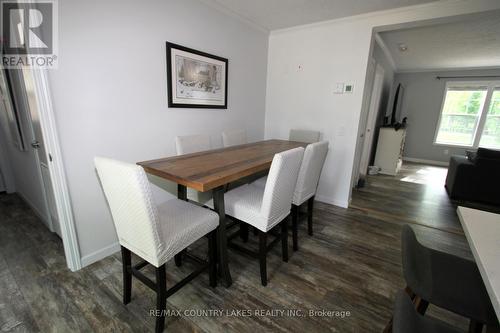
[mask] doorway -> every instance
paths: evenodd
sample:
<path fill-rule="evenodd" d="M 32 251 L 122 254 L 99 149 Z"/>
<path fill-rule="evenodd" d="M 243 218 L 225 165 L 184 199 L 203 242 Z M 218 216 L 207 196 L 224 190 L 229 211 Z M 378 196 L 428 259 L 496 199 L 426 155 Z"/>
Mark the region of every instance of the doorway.
<path fill-rule="evenodd" d="M 377 118 L 379 112 L 384 80 L 384 69 L 380 64 L 376 64 L 375 74 L 371 94 L 364 136 L 362 152 L 359 170 L 361 184 L 363 182 L 366 176 L 372 153 L 372 149 L 374 141 L 374 135 Z"/>
<path fill-rule="evenodd" d="M 40 118 L 31 70 L 27 69 L 13 69 L 5 70 L 1 69 L 0 76 L 2 100 L 0 121 L 6 144 L 4 148 L 4 164 L 10 164 L 4 170 L 10 168 L 14 184 L 14 190 L 35 212 L 50 231 L 55 232 L 61 237 L 61 232 L 54 203 L 54 194 L 51 188 L 51 181 L 48 169 L 47 157 L 40 124 Z M 17 122 L 16 126 L 9 126 L 9 115 Z M 20 130 L 16 133 L 11 133 L 16 128 Z"/>

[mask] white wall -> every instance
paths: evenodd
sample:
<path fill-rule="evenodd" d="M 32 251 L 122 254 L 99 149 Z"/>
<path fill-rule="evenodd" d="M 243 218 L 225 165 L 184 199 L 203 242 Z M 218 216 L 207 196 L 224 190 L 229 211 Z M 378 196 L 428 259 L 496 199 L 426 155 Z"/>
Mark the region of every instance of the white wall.
<path fill-rule="evenodd" d="M 317 196 L 319 200 L 346 207 L 350 201 L 351 184 L 360 116 L 367 65 L 370 52 L 370 44 L 373 28 L 381 26 L 394 25 L 499 8 L 500 2 L 493 0 L 469 0 L 465 1 L 447 1 L 380 12 L 272 32 L 269 41 L 268 72 L 266 110 L 266 138 L 278 137 L 287 138 L 290 127 L 322 130 L 325 139 L 330 141 L 330 150 L 320 182 Z M 333 94 L 333 89 L 336 82 L 354 83 L 355 87 L 353 94 Z"/>
<path fill-rule="evenodd" d="M 250 140 L 258 140 L 264 137 L 264 122 L 268 35 L 195 0 L 117 1 L 91 1 L 65 0 L 59 2 L 59 68 L 49 72 L 53 101 L 74 214 L 80 249 L 84 265 L 96 260 L 117 249 L 117 239 L 110 215 L 93 166 L 93 158 L 98 155 L 134 162 L 175 155 L 174 139 L 175 135 L 211 134 L 214 147 L 221 146 L 220 134 L 224 129 L 246 128 Z M 172 109 L 167 108 L 166 54 L 165 41 L 170 41 L 229 59 L 228 110 Z"/>
<path fill-rule="evenodd" d="M 464 155 L 465 149 L 451 146 L 437 145 L 433 144 L 435 133 L 441 110 L 445 90 L 446 82 L 452 80 L 437 80 L 435 76 L 462 76 L 485 75 L 500 75 L 500 69 L 489 69 L 485 70 L 469 70 L 438 72 L 402 73 L 397 74 L 395 79 L 396 85 L 400 83 L 405 87 L 402 105 L 401 117 L 408 117 L 408 124 L 404 152 L 404 157 L 408 158 L 441 162 L 448 162 L 451 155 L 459 154 Z M 451 81 L 483 80 L 485 79 L 469 79 L 459 78 Z"/>

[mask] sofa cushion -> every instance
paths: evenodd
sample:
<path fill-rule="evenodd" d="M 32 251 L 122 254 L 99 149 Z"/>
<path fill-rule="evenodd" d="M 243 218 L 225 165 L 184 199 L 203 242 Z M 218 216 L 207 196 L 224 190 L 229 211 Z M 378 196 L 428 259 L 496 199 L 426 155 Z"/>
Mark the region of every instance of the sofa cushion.
<path fill-rule="evenodd" d="M 479 159 L 500 159 L 500 151 L 496 150 L 489 149 L 483 148 L 478 148 L 476 158 Z"/>

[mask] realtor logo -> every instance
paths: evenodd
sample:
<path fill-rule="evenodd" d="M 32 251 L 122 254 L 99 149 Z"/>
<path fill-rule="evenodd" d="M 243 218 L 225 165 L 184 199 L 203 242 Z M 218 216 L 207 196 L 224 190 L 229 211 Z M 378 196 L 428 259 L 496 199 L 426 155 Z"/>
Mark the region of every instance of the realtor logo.
<path fill-rule="evenodd" d="M 39 67 L 54 67 L 57 57 L 55 54 L 56 48 L 57 27 L 56 2 L 52 0 L 44 0 L 20 2 L 9 0 L 0 0 L 1 16 L 1 31 L 2 65 L 5 67 L 34 66 Z"/>

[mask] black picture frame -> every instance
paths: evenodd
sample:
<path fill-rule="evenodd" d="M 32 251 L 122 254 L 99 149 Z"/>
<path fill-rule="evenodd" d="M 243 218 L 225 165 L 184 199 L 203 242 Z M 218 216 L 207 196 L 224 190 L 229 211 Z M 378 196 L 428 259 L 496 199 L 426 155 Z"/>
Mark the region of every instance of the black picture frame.
<path fill-rule="evenodd" d="M 166 42 L 167 74 L 167 84 L 168 106 L 170 108 L 192 108 L 215 109 L 227 109 L 228 89 L 228 59 L 169 42 Z M 221 100 L 213 100 L 216 102 L 212 102 L 207 99 L 198 99 L 190 97 L 183 98 L 183 97 L 174 96 L 174 89 L 176 93 L 178 85 L 176 85 L 178 78 L 172 75 L 177 75 L 177 70 L 174 74 L 174 68 L 172 68 L 172 54 L 176 55 L 175 51 L 180 51 L 189 54 L 191 54 L 198 59 L 192 61 L 202 62 L 212 64 L 215 70 L 217 65 L 222 66 L 223 73 L 220 73 L 220 78 L 224 81 L 219 88 L 224 90 L 220 92 L 223 97 Z M 205 81 L 196 83 L 202 88 L 204 84 L 206 89 L 212 88 L 212 94 L 218 89 L 216 83 L 216 87 L 206 86 L 208 79 Z M 219 77 L 216 70 L 212 73 L 208 73 L 207 75 Z M 192 99 L 192 103 L 187 103 L 188 99 Z M 199 60 L 201 56 L 205 60 Z M 214 62 L 210 63 L 209 60 L 213 60 Z M 217 80 L 214 82 L 218 83 L 220 81 Z M 189 86 L 185 86 L 189 89 Z"/>

